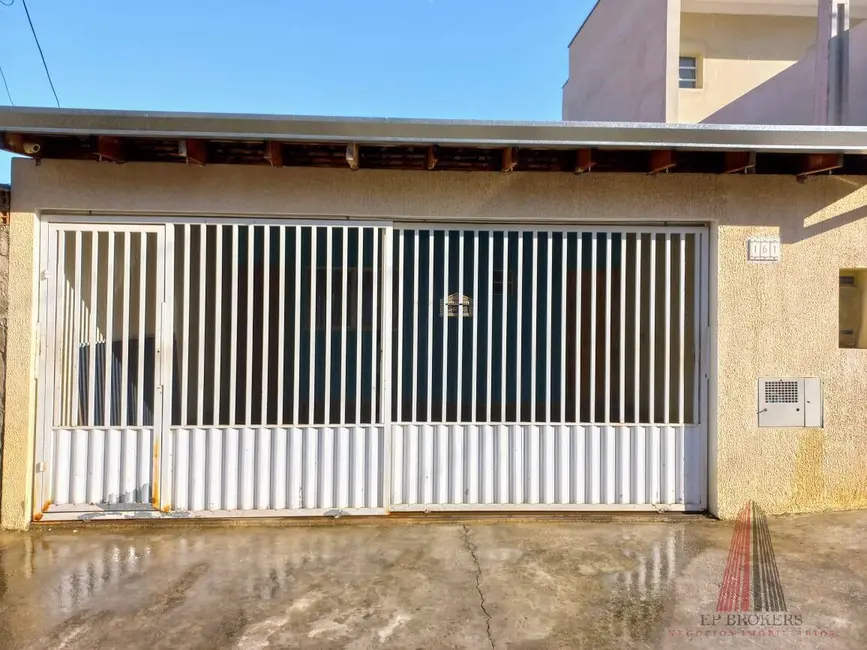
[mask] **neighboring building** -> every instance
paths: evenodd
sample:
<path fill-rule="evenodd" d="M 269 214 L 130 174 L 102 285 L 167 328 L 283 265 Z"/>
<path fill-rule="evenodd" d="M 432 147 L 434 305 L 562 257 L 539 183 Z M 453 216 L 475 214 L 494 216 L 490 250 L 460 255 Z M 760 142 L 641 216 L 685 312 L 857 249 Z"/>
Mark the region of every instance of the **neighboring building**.
<path fill-rule="evenodd" d="M 693 123 L 702 122 L 758 124 L 867 124 L 867 25 L 861 25 L 867 16 L 867 0 L 856 0 L 680 0 L 599 0 L 569 46 L 569 78 L 563 89 L 563 119 Z M 847 39 L 835 39 L 839 7 L 841 26 L 848 22 L 850 29 L 841 31 Z M 840 93 L 841 117 L 834 118 L 834 93 Z M 830 92 L 832 107 L 827 106 Z"/>
<path fill-rule="evenodd" d="M 0 141 L 7 150 L 39 157 L 12 160 L 6 424 L 3 444 L 2 526 L 22 529 L 34 521 L 115 517 L 195 517 L 383 515 L 396 512 L 635 510 L 705 512 L 732 518 L 749 498 L 771 513 L 867 507 L 867 326 L 866 129 L 427 121 L 176 114 L 0 108 Z"/>

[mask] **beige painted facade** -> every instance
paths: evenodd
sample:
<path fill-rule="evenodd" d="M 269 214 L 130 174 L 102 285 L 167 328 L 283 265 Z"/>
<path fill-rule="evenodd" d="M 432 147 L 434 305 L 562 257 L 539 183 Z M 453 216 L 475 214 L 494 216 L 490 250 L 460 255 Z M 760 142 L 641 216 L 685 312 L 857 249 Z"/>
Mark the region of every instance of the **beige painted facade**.
<path fill-rule="evenodd" d="M 815 17 L 736 15 L 683 13 L 680 23 L 680 51 L 683 56 L 696 56 L 699 64 L 700 87 L 695 89 L 679 89 L 678 99 L 677 122 L 686 123 L 700 122 L 801 60 L 816 41 L 817 21 Z M 814 80 L 812 72 L 804 81 L 813 86 Z M 807 106 L 812 111 L 812 102 Z"/>
<path fill-rule="evenodd" d="M 676 175 L 588 175 L 533 173 L 450 173 L 363 171 L 227 166 L 198 167 L 167 164 L 127 164 L 45 161 L 39 166 L 26 159 L 13 160 L 13 200 L 11 224 L 8 335 L 7 416 L 3 458 L 2 526 L 17 529 L 26 527 L 31 519 L 34 439 L 35 255 L 40 211 L 91 211 L 119 215 L 164 214 L 304 216 L 316 215 L 499 222 L 660 221 L 711 223 L 711 319 L 715 329 L 710 352 L 710 509 L 723 518 L 733 517 L 745 499 L 758 499 L 769 514 L 867 507 L 867 399 L 867 350 L 838 349 L 837 290 L 839 269 L 867 268 L 867 188 L 863 179 L 818 176 L 801 185 L 792 177 Z M 756 424 L 756 380 L 761 376 L 819 376 L 824 382 L 825 427 L 821 429 L 757 429 Z M 752 235 L 779 233 L 784 243 L 779 264 L 747 263 L 745 241 Z"/>
<path fill-rule="evenodd" d="M 825 124 L 828 119 L 819 107 L 828 91 L 827 48 L 819 52 L 816 47 L 819 30 L 818 1 L 775 0 L 767 3 L 744 0 L 654 0 L 640 3 L 640 9 L 622 4 L 627 0 L 599 0 L 569 47 L 569 78 L 563 88 L 563 118 L 567 120 L 612 120 L 685 123 L 774 124 Z M 864 124 L 867 113 L 867 84 L 863 70 L 867 63 L 867 32 L 863 26 L 867 4 L 852 2 L 850 19 L 848 96 L 844 101 L 842 124 Z M 696 57 L 698 88 L 679 88 L 679 56 Z"/>

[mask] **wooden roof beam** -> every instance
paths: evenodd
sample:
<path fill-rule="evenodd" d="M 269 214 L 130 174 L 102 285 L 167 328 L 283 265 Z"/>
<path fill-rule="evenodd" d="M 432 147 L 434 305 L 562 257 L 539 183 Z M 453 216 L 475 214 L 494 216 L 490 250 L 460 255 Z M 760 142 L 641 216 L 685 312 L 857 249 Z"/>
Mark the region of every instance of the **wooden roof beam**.
<path fill-rule="evenodd" d="M 502 151 L 502 158 L 501 171 L 507 173 L 514 171 L 518 163 L 518 149 L 513 147 L 508 147 Z"/>
<path fill-rule="evenodd" d="M 809 176 L 826 172 L 830 172 L 843 166 L 844 159 L 842 154 L 808 154 L 803 158 L 801 170 L 798 174 L 798 179 L 803 179 Z"/>
<path fill-rule="evenodd" d="M 283 147 L 282 143 L 274 141 L 265 141 L 265 148 L 264 159 L 273 167 L 283 167 Z"/>
<path fill-rule="evenodd" d="M 117 163 L 122 163 L 126 161 L 123 142 L 119 138 L 107 136 L 97 136 L 95 140 L 92 144 L 92 150 L 99 160 Z"/>
<path fill-rule="evenodd" d="M 179 154 L 184 157 L 187 163 L 203 166 L 207 164 L 207 150 L 205 140 L 185 139 L 179 142 Z"/>
<path fill-rule="evenodd" d="M 358 143 L 349 143 L 347 146 L 345 156 L 350 169 L 354 171 L 358 170 L 360 165 L 360 152 Z"/>
<path fill-rule="evenodd" d="M 723 173 L 727 174 L 742 173 L 755 173 L 756 163 L 756 152 L 725 152 L 725 160 Z"/>
<path fill-rule="evenodd" d="M 650 162 L 648 174 L 655 175 L 669 170 L 675 167 L 676 163 L 674 157 L 674 152 L 671 150 L 655 150 L 650 152 Z"/>
<path fill-rule="evenodd" d="M 592 167 L 597 163 L 592 158 L 592 150 L 588 149 L 580 149 L 576 151 L 576 156 L 574 172 L 576 174 L 583 174 L 591 171 Z"/>
<path fill-rule="evenodd" d="M 438 154 L 438 149 L 435 144 L 428 147 L 426 154 L 426 169 L 429 171 L 433 171 L 436 165 L 439 161 Z"/>

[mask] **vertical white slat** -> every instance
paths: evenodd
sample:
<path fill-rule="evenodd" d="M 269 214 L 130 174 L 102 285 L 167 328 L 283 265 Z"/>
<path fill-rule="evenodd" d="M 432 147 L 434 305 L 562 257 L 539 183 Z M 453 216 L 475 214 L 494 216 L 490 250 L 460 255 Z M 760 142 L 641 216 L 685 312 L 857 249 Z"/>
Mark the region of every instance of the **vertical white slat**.
<path fill-rule="evenodd" d="M 506 422 L 506 407 L 508 400 L 507 386 L 508 364 L 508 350 L 507 346 L 508 324 L 508 284 L 509 279 L 508 272 L 509 233 L 505 230 L 502 234 L 502 271 L 501 322 L 500 379 L 501 383 L 500 390 L 500 422 Z M 507 472 L 503 469 L 507 466 L 500 463 L 500 473 L 507 477 Z M 490 314 L 493 321 L 493 307 Z M 491 334 L 494 328 L 491 324 L 490 328 Z M 493 241 L 493 232 L 491 236 Z"/>
<path fill-rule="evenodd" d="M 634 328 L 634 366 L 633 370 L 634 382 L 633 390 L 634 410 L 634 422 L 638 424 L 641 420 L 640 415 L 641 381 L 640 364 L 641 348 L 640 343 L 642 327 L 641 310 L 641 265 L 642 235 L 638 231 L 635 236 L 635 258 L 634 262 L 635 276 L 635 305 Z"/>
<path fill-rule="evenodd" d="M 182 334 L 183 342 L 181 356 L 181 401 L 180 408 L 181 426 L 187 426 L 191 423 L 188 418 L 189 388 L 190 313 L 189 306 L 191 301 L 190 284 L 191 231 L 191 226 L 188 222 L 184 227 L 183 263 L 182 280 L 182 300 L 183 312 L 182 316 L 183 326 Z M 141 232 L 140 237 L 144 238 L 145 234 Z"/>
<path fill-rule="evenodd" d="M 570 466 L 571 428 L 562 423 L 558 428 L 559 444 L 559 473 L 558 482 L 559 498 L 558 502 L 561 504 L 571 503 Z M 564 244 L 567 239 L 564 232 Z M 565 421 L 565 406 L 563 420 Z M 565 308 L 565 300 L 563 303 Z"/>
<path fill-rule="evenodd" d="M 382 280 L 381 309 L 382 329 L 380 347 L 379 372 L 381 378 L 377 396 L 380 404 L 380 422 L 384 425 L 381 429 L 373 427 L 371 451 L 371 494 L 376 499 L 370 504 L 387 507 L 390 502 L 391 489 L 392 453 L 391 447 L 393 431 L 391 427 L 392 419 L 391 389 L 392 379 L 391 370 L 393 362 L 392 332 L 393 318 L 392 310 L 394 285 L 393 236 L 393 227 L 378 228 L 382 241 L 382 249 L 381 256 L 382 272 L 380 276 Z"/>
<path fill-rule="evenodd" d="M 252 423 L 253 389 L 252 385 L 253 363 L 253 345 L 254 339 L 253 330 L 254 308 L 255 234 L 255 229 L 254 225 L 248 225 L 247 230 L 247 303 L 246 313 L 247 317 L 246 330 L 246 357 L 245 376 L 246 380 L 245 393 L 245 416 L 244 423 L 248 428 Z M 245 431 L 245 436 L 253 434 Z M 244 508 L 249 509 L 250 505 Z"/>
<path fill-rule="evenodd" d="M 191 431 L 191 465 L 193 469 L 191 483 L 190 510 L 200 511 L 204 509 L 206 504 L 205 488 L 207 483 L 206 467 L 206 433 L 203 428 L 197 427 Z M 200 233 L 204 236 L 206 226 L 201 226 Z M 201 384 L 201 378 L 197 381 Z"/>
<path fill-rule="evenodd" d="M 511 466 L 513 498 L 515 503 L 525 503 L 529 495 L 525 489 L 526 478 L 525 468 L 526 464 L 526 452 L 524 443 L 525 431 L 530 428 L 528 425 L 517 423 L 511 427 L 512 441 L 512 461 Z"/>
<path fill-rule="evenodd" d="M 458 243 L 459 247 L 458 256 L 458 298 L 457 315 L 456 313 L 458 335 L 457 348 L 457 387 L 456 422 L 462 422 L 463 386 L 463 363 L 464 349 L 463 344 L 464 318 L 463 314 L 464 268 L 464 230 L 458 231 Z"/>
<path fill-rule="evenodd" d="M 140 239 L 140 260 L 139 291 L 138 356 L 138 374 L 137 389 L 138 413 L 137 422 L 139 426 L 144 426 L 144 355 L 146 332 L 145 320 L 147 301 L 146 283 L 147 273 L 147 233 L 142 233 Z"/>
<path fill-rule="evenodd" d="M 575 423 L 581 422 L 581 406 L 583 399 L 581 388 L 581 372 L 582 360 L 581 356 L 582 338 L 582 296 L 583 274 L 583 233 L 579 231 L 576 235 L 576 289 L 575 308 L 576 314 L 575 319 L 576 323 L 575 346 L 575 402 L 576 406 L 575 415 Z"/>
<path fill-rule="evenodd" d="M 546 352 L 545 375 L 545 419 L 546 423 L 551 423 L 551 405 L 553 398 L 552 345 L 553 290 L 552 286 L 553 276 L 553 234 L 550 230 L 547 237 L 546 262 L 547 271 L 546 282 L 546 313 L 545 330 Z M 551 431 L 550 427 L 546 427 L 546 431 Z"/>
<path fill-rule="evenodd" d="M 566 408 L 567 396 L 567 378 L 566 374 L 567 360 L 567 304 L 568 262 L 568 233 L 564 232 L 561 234 L 562 250 L 561 279 L 560 305 L 561 327 L 560 356 L 560 385 L 561 389 L 560 400 L 561 405 L 559 421 L 564 424 L 567 420 Z M 561 428 L 561 437 L 565 435 Z"/>
<path fill-rule="evenodd" d="M 325 275 L 326 284 L 324 297 L 325 303 L 325 321 L 323 331 L 325 349 L 324 350 L 324 424 L 328 425 L 332 424 L 331 411 L 331 361 L 333 337 L 332 316 L 333 290 L 332 266 L 333 262 L 333 227 L 329 225 L 326 229 Z"/>
<path fill-rule="evenodd" d="M 262 298 L 262 325 L 261 334 L 262 340 L 261 383 L 260 402 L 261 406 L 260 417 L 260 424 L 265 425 L 269 424 L 268 417 L 269 360 L 270 326 L 269 320 L 270 298 L 270 249 L 271 227 L 266 225 L 263 229 Z"/>
<path fill-rule="evenodd" d="M 611 390 L 612 386 L 611 363 L 611 347 L 612 329 L 611 325 L 612 309 L 612 234 L 609 230 L 606 234 L 605 244 L 606 248 L 605 275 L 605 348 L 604 371 L 604 422 L 611 423 Z"/>
<path fill-rule="evenodd" d="M 655 424 L 655 347 L 656 337 L 655 333 L 656 271 L 656 235 L 652 232 L 649 236 L 649 277 L 648 315 L 649 319 L 648 326 L 648 382 L 647 386 L 648 398 L 648 423 Z"/>
<path fill-rule="evenodd" d="M 664 273 L 664 384 L 664 407 L 663 421 L 666 425 L 670 422 L 671 398 L 671 294 L 671 234 L 666 231 L 664 243 L 665 268 Z"/>
<path fill-rule="evenodd" d="M 223 226 L 218 223 L 215 227 L 215 257 L 213 323 L 214 339 L 214 347 L 213 370 L 214 382 L 213 405 L 213 426 L 221 425 L 221 388 L 223 347 L 222 342 L 222 316 L 224 308 L 222 298 L 222 292 L 223 278 L 222 274 L 223 260 Z M 218 434 L 212 434 L 215 439 Z"/>
<path fill-rule="evenodd" d="M 590 320 L 589 325 L 590 329 L 589 392 L 589 422 L 596 423 L 596 346 L 598 321 L 597 316 L 597 277 L 598 247 L 597 242 L 598 236 L 596 232 L 591 232 L 591 285 L 590 308 Z"/>
<path fill-rule="evenodd" d="M 685 423 L 685 339 L 685 306 L 687 294 L 686 289 L 686 234 L 682 232 L 679 236 L 679 281 L 678 286 L 679 294 L 678 307 L 679 305 L 678 322 L 678 402 L 677 421 L 680 425 Z"/>
<path fill-rule="evenodd" d="M 493 352 L 492 342 L 493 336 L 493 277 L 494 267 L 493 263 L 494 253 L 494 235 L 493 231 L 487 231 L 486 236 L 488 243 L 488 289 L 487 314 L 487 334 L 486 341 L 487 345 L 486 366 L 487 367 L 486 404 L 485 422 L 490 423 L 492 410 Z M 490 499 L 490 492 L 486 492 L 486 499 Z M 492 468 L 492 464 L 486 464 L 487 467 Z"/>
<path fill-rule="evenodd" d="M 523 289 L 523 245 L 524 241 L 523 232 L 518 232 L 518 243 L 516 272 L 518 285 L 517 288 L 517 316 L 516 339 L 516 366 L 515 370 L 516 382 L 516 422 L 523 421 L 521 387 L 522 389 L 522 353 L 521 349 L 522 339 Z"/>
<path fill-rule="evenodd" d="M 443 289 L 442 319 L 443 325 L 443 348 L 441 405 L 442 421 L 447 423 L 448 379 L 448 342 L 449 320 L 449 284 L 449 231 L 444 231 L 444 238 L 443 271 L 444 284 Z"/>
<path fill-rule="evenodd" d="M 222 505 L 223 463 L 222 451 L 223 447 L 223 430 L 212 426 L 206 433 L 207 450 L 206 448 L 208 473 L 207 472 L 206 508 L 212 511 L 220 509 Z M 220 241 L 222 226 L 216 225 L 217 242 Z M 220 302 L 214 301 L 217 308 L 217 315 L 219 320 L 219 309 Z M 219 423 L 218 411 L 215 410 L 215 423 Z M 219 242 L 217 245 L 219 250 Z M 219 356 L 218 352 L 215 356 Z"/>
<path fill-rule="evenodd" d="M 538 289 L 538 231 L 532 232 L 531 285 L 531 333 L 529 341 L 531 346 L 530 365 L 530 415 L 529 422 L 537 422 L 537 396 L 538 388 L 537 381 L 538 317 L 539 296 Z"/>
<path fill-rule="evenodd" d="M 222 509 L 230 510 L 239 509 L 238 495 L 240 484 L 240 430 L 234 427 L 224 429 L 222 472 Z"/>
<path fill-rule="evenodd" d="M 90 285 L 88 294 L 90 302 L 88 310 L 88 351 L 89 355 L 88 368 L 88 426 L 96 426 L 95 413 L 95 396 L 97 387 L 96 380 L 96 348 L 98 303 L 98 281 L 99 275 L 98 244 L 99 234 L 96 230 L 91 232 Z M 144 274 L 144 265 L 140 269 Z"/>
<path fill-rule="evenodd" d="M 53 353 L 46 354 L 46 359 L 53 364 L 53 369 L 46 369 L 43 383 L 48 395 L 52 388 L 52 377 L 54 382 L 52 418 L 43 420 L 46 426 L 58 425 L 69 425 L 67 405 L 69 393 L 74 392 L 69 384 L 69 374 L 70 368 L 68 345 L 68 310 L 71 303 L 68 287 L 65 256 L 67 235 L 65 231 L 57 231 L 55 240 L 56 260 L 55 273 L 52 288 L 48 289 L 48 295 L 57 299 L 53 315 L 46 314 L 47 322 L 54 321 L 53 337 L 56 339 L 56 343 L 50 339 L 45 343 L 50 348 L 57 345 Z M 47 486 L 50 482 L 51 473 L 46 473 L 42 480 Z M 46 435 L 43 439 L 43 449 L 50 449 Z M 50 490 L 39 490 L 40 495 L 50 494 Z M 40 426 L 39 431 L 48 431 L 45 426 Z M 50 452 L 39 452 L 50 458 Z"/>
<path fill-rule="evenodd" d="M 428 304 L 427 341 L 427 353 L 426 402 L 426 421 L 431 423 L 433 415 L 433 389 L 432 385 L 433 349 L 433 322 L 436 300 L 434 293 L 434 245 L 435 239 L 433 230 L 428 230 L 428 293 L 427 291 Z M 415 237 L 418 246 L 420 232 L 416 231 Z"/>
<path fill-rule="evenodd" d="M 237 425 L 237 400 L 238 390 L 237 375 L 238 325 L 238 284 L 239 280 L 238 261 L 240 252 L 239 239 L 239 227 L 236 223 L 231 226 L 232 234 L 232 245 L 230 253 L 231 265 L 230 330 L 230 360 L 229 395 L 229 423 L 233 426 Z"/>
<path fill-rule="evenodd" d="M 620 453 L 620 497 L 619 502 L 624 504 L 632 502 L 630 497 L 632 488 L 632 476 L 631 469 L 634 465 L 635 460 L 631 445 L 632 436 L 630 427 L 623 425 L 619 429 Z M 625 265 L 621 265 L 621 269 L 625 269 Z"/>
<path fill-rule="evenodd" d="M 449 466 L 448 475 L 450 480 L 446 479 L 450 489 L 446 490 L 449 503 L 465 503 L 465 490 L 463 481 L 464 475 L 464 437 L 470 427 L 460 424 L 456 424 L 448 427 L 449 431 Z"/>
<path fill-rule="evenodd" d="M 289 474 L 287 504 L 287 508 L 297 510 L 302 507 L 303 472 L 302 465 L 304 459 L 303 452 L 303 429 L 296 426 L 288 430 L 287 451 L 288 458 L 287 463 Z M 300 258 L 301 245 L 300 239 L 296 239 L 296 255 Z M 296 225 L 296 234 L 300 234 L 301 227 Z"/>
<path fill-rule="evenodd" d="M 123 305 L 121 341 L 122 351 L 121 370 L 120 417 L 119 426 L 123 427 L 129 425 L 128 408 L 129 364 L 130 307 L 131 232 L 125 230 L 124 236 L 123 271 Z M 76 271 L 79 269 L 76 264 Z"/>
<path fill-rule="evenodd" d="M 294 229 L 294 245 L 292 253 L 295 261 L 295 282 L 292 305 L 294 314 L 293 347 L 293 383 L 292 422 L 296 427 L 299 423 L 299 407 L 300 391 L 299 387 L 300 377 L 300 356 L 301 352 L 300 341 L 301 322 L 302 268 L 301 264 L 302 254 L 302 227 L 297 225 Z M 295 496 L 290 494 L 290 500 Z M 286 295 L 281 292 L 281 297 Z"/>
<path fill-rule="evenodd" d="M 248 426 L 240 429 L 240 440 L 241 452 L 239 458 L 239 472 L 240 480 L 238 501 L 240 510 L 253 510 L 255 502 L 255 487 L 256 481 L 255 464 L 256 434 L 254 429 Z"/>
<path fill-rule="evenodd" d="M 409 424 L 402 427 L 404 434 L 399 437 L 405 437 L 405 442 L 404 446 L 406 457 L 405 467 L 406 471 L 404 475 L 405 491 L 404 493 L 405 503 L 416 503 L 420 500 L 419 491 L 419 485 L 423 477 L 423 467 L 422 463 L 423 459 L 420 455 L 419 435 L 418 434 L 422 427 L 415 424 Z"/>
<path fill-rule="evenodd" d="M 103 389 L 103 426 L 113 426 L 111 417 L 113 396 L 113 345 L 114 295 L 115 273 L 114 268 L 115 246 L 115 234 L 112 230 L 106 233 L 108 238 L 107 247 L 106 270 L 105 274 L 106 282 L 106 310 L 104 355 L 105 375 Z"/>
<path fill-rule="evenodd" d="M 278 250 L 278 292 L 277 296 L 278 320 L 277 345 L 277 380 L 276 395 L 277 399 L 276 410 L 276 425 L 284 426 L 284 413 L 285 391 L 284 387 L 286 351 L 285 341 L 286 327 L 286 313 L 287 305 L 291 302 L 294 312 L 298 313 L 298 303 L 289 299 L 286 292 L 286 245 L 287 227 L 281 224 L 278 228 L 279 245 Z M 280 444 L 285 444 L 285 435 L 279 435 Z M 284 455 L 278 453 L 277 458 L 284 458 Z M 294 255 L 298 257 L 297 246 Z M 284 481 L 275 485 L 285 485 Z M 277 499 L 279 491 L 274 495 Z M 286 495 L 280 498 L 282 502 Z"/>
<path fill-rule="evenodd" d="M 349 248 L 349 227 L 341 228 L 342 242 L 341 309 L 341 317 L 340 321 L 341 335 L 340 348 L 341 352 L 340 367 L 340 425 L 346 425 L 346 379 L 348 371 L 347 360 L 348 308 L 347 302 L 348 298 L 349 268 L 348 258 Z"/>
<path fill-rule="evenodd" d="M 555 499 L 555 480 L 557 471 L 555 465 L 555 426 L 549 422 L 542 429 L 544 437 L 542 441 L 544 449 L 544 464 L 542 469 L 544 485 L 543 499 L 546 504 L 554 503 Z"/>
<path fill-rule="evenodd" d="M 308 426 L 314 426 L 314 408 L 316 393 L 315 379 L 316 359 L 316 286 L 318 261 L 317 256 L 317 227 L 313 226 L 311 230 L 310 287 L 309 343 L 309 362 L 308 399 Z M 362 302 L 361 294 L 359 295 L 359 306 Z"/>
<path fill-rule="evenodd" d="M 510 428 L 507 424 L 503 424 L 502 426 L 492 427 L 492 440 L 496 440 L 497 470 L 497 493 L 494 502 L 501 504 L 509 503 L 510 497 L 510 476 L 509 465 L 510 443 Z M 505 241 L 509 238 L 504 237 Z M 504 416 L 501 420 L 505 420 Z"/>
<path fill-rule="evenodd" d="M 412 422 L 417 422 L 418 386 L 419 369 L 418 364 L 419 322 L 419 261 L 420 231 L 412 230 L 412 237 L 414 250 L 413 269 L 413 286 L 412 293 L 413 305 L 412 336 L 412 361 L 410 366 L 412 374 L 411 391 L 411 418 Z M 404 285 L 404 276 L 400 271 L 398 278 L 402 289 Z M 403 355 L 398 358 L 399 368 L 403 366 Z M 401 294 L 405 293 L 401 290 Z"/>
<path fill-rule="evenodd" d="M 272 455 L 273 445 L 272 438 L 273 434 L 271 429 L 264 427 L 260 427 L 255 430 L 255 441 L 254 472 L 256 477 L 254 503 L 256 509 L 266 509 L 272 506 L 270 484 L 270 479 L 272 472 Z"/>
<path fill-rule="evenodd" d="M 381 230 L 373 227 L 372 260 L 373 275 L 372 318 L 372 330 L 371 339 L 372 343 L 371 384 L 371 424 L 377 424 L 377 409 L 379 389 L 379 379 L 377 370 L 379 366 L 382 341 L 380 341 L 378 331 L 378 321 L 380 313 L 379 298 L 379 287 L 385 278 L 380 268 L 379 253 Z"/>
<path fill-rule="evenodd" d="M 397 244 L 398 256 L 397 275 L 399 286 L 396 298 L 397 304 L 397 339 L 396 368 L 396 384 L 394 388 L 396 409 L 396 418 L 398 422 L 404 422 L 403 405 L 404 398 L 403 391 L 404 339 L 403 333 L 404 327 L 403 315 L 406 303 L 405 295 L 404 268 L 405 229 L 397 229 Z M 417 305 L 417 294 L 415 290 L 412 297 Z M 416 262 L 415 266 L 417 269 L 417 241 L 415 241 L 416 255 Z M 414 375 L 411 382 L 414 390 L 415 384 Z M 411 371 L 415 372 L 414 364 Z M 413 421 L 415 416 L 411 416 Z"/>
<path fill-rule="evenodd" d="M 699 417 L 701 377 L 704 371 L 702 367 L 702 360 L 701 309 L 702 301 L 701 297 L 704 293 L 702 273 L 704 250 L 700 245 L 701 236 L 696 234 L 692 236 L 693 246 L 693 294 L 690 307 L 693 311 L 693 373 L 694 377 L 693 384 L 693 422 L 703 422 Z"/>
<path fill-rule="evenodd" d="M 207 225 L 203 224 L 198 226 L 199 236 L 199 265 L 198 274 L 199 278 L 198 295 L 198 348 L 196 381 L 197 387 L 197 415 L 196 419 L 198 428 L 204 426 L 204 380 L 205 358 L 206 312 L 207 260 Z"/>
<path fill-rule="evenodd" d="M 356 325 L 357 347 L 356 372 L 356 384 L 355 388 L 356 404 L 355 424 L 360 425 L 362 421 L 362 414 L 361 410 L 362 398 L 362 374 L 363 350 L 363 305 L 364 301 L 363 286 L 364 264 L 364 229 L 360 227 L 357 230 L 358 234 L 357 271 L 357 304 Z"/>
<path fill-rule="evenodd" d="M 474 422 L 478 421 L 477 405 L 478 369 L 479 371 L 478 350 L 479 304 L 479 231 L 473 231 L 473 285 L 471 301 L 471 315 L 470 320 L 472 328 L 472 353 L 470 359 L 472 365 L 471 400 L 471 407 L 470 420 Z M 474 440 L 478 440 L 479 430 L 475 429 L 472 434 Z"/>
<path fill-rule="evenodd" d="M 619 391 L 620 397 L 618 422 L 622 423 L 626 422 L 626 301 L 626 296 L 627 242 L 626 233 L 620 233 L 621 248 L 619 269 L 620 277 L 620 286 L 619 327 L 620 340 L 619 371 L 620 386 Z"/>
<path fill-rule="evenodd" d="M 466 498 L 463 500 L 468 503 L 476 504 L 480 502 L 480 478 L 478 469 L 480 456 L 480 439 L 482 436 L 482 428 L 476 425 L 466 426 L 466 439 L 467 455 L 464 462 L 463 471 L 465 475 L 465 484 Z M 485 466 L 490 468 L 490 464 Z"/>

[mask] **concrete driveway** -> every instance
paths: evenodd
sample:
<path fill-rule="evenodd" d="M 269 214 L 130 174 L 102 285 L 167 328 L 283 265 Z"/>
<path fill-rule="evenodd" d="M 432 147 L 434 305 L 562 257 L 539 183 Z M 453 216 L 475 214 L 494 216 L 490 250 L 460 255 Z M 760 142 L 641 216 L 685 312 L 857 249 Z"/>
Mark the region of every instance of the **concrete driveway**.
<path fill-rule="evenodd" d="M 768 519 L 788 618 L 727 620 L 715 615 L 734 526 L 698 518 L 663 522 L 621 518 L 610 522 L 566 521 L 405 524 L 339 524 L 314 527 L 264 525 L 124 527 L 99 525 L 43 528 L 28 534 L 0 535 L 0 647 L 7 648 L 340 648 L 646 648 L 747 647 L 864 648 L 867 637 L 867 512 Z"/>

